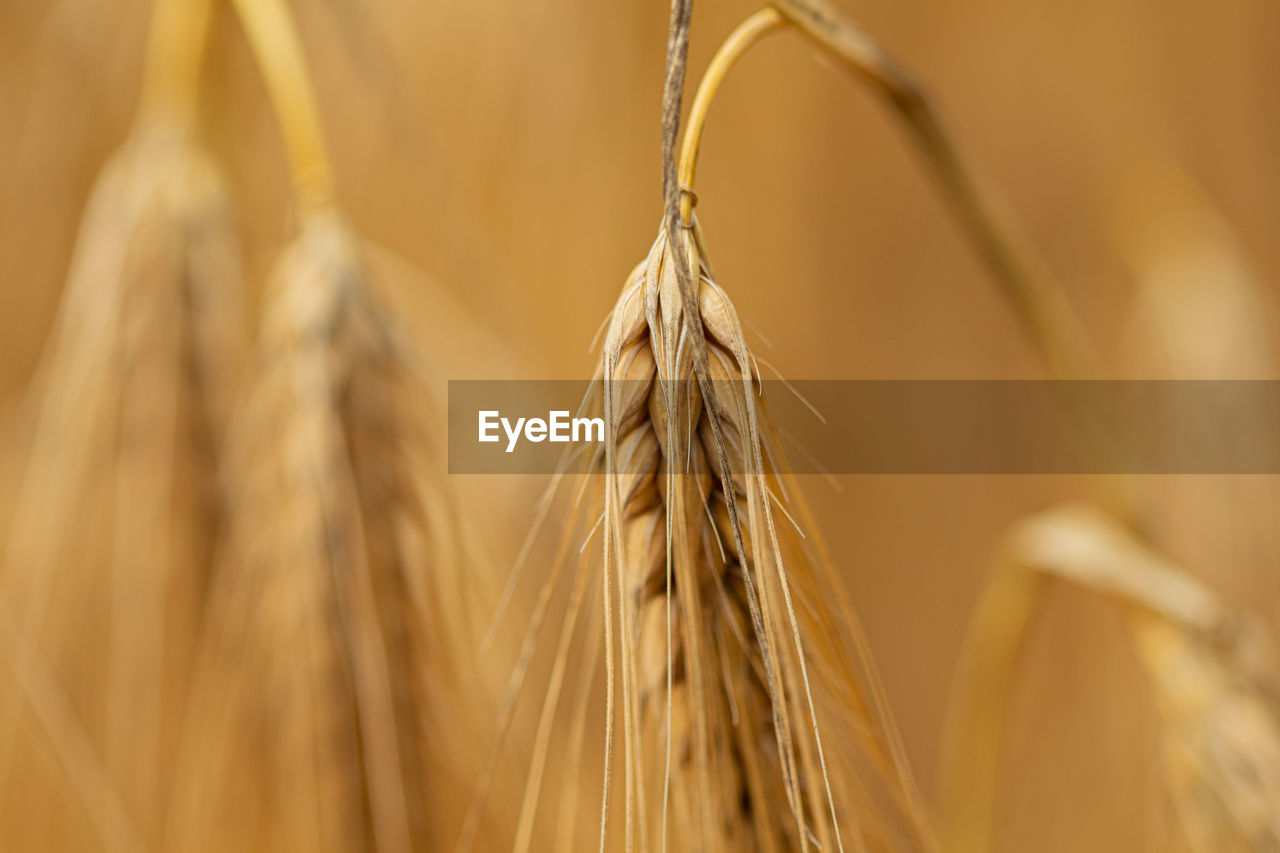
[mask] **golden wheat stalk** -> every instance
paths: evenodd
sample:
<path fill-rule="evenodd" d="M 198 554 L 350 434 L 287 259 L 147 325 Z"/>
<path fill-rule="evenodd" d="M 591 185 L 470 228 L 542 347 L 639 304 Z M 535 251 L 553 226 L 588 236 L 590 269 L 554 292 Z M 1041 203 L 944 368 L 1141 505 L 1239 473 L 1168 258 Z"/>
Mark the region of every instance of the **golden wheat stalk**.
<path fill-rule="evenodd" d="M 620 679 L 626 844 L 648 849 L 842 850 L 846 836 L 857 850 L 875 842 L 932 847 L 932 840 L 864 644 L 826 557 L 797 527 L 793 517 L 809 518 L 787 477 L 776 432 L 758 395 L 759 376 L 732 304 L 707 264 L 699 228 L 691 216 L 692 177 L 705 110 L 730 65 L 752 41 L 781 23 L 772 11 L 753 17 L 729 39 L 703 80 L 678 168 L 673 158 L 684 47 L 688 5 L 675 2 L 663 126 L 667 161 L 668 217 L 647 258 L 631 275 L 610 319 L 593 399 L 606 420 L 606 444 L 587 469 L 605 475 L 585 505 L 590 528 L 603 530 L 602 604 L 606 666 L 605 759 L 599 846 L 608 842 L 615 700 Z M 555 712 L 565 658 L 586 576 L 579 570 L 543 716 L 544 726 Z M 884 819 L 857 777 L 867 766 L 898 809 L 897 821 Z M 560 579 L 559 559 L 536 609 L 530 639 L 540 631 L 548 592 Z M 521 824 L 529 825 L 537 784 L 527 794 Z M 517 690 L 529 663 L 523 658 L 513 682 Z M 535 753 L 533 773 L 543 772 L 546 755 Z M 837 745 L 838 760 L 823 751 L 828 738 Z"/>
<path fill-rule="evenodd" d="M 827 850 L 836 828 L 824 809 L 802 808 L 793 721 L 798 697 L 780 686 L 779 622 L 765 619 L 762 572 L 770 570 L 749 549 L 765 536 L 760 478 L 745 477 L 741 487 L 712 474 L 700 402 L 690 387 L 693 376 L 676 279 L 663 234 L 625 288 L 605 339 L 603 402 L 609 432 L 604 503 L 605 577 L 617 584 L 622 637 L 621 670 L 628 788 L 637 802 L 657 801 L 643 780 L 662 780 L 660 824 L 644 828 L 666 839 L 668 802 L 672 804 L 673 835 L 710 850 L 735 849 L 755 837 L 761 849 L 775 849 L 785 839 L 792 850 L 808 844 L 806 829 L 812 825 Z M 719 337 L 707 329 L 712 361 L 724 382 L 742 382 L 743 366 L 737 361 L 734 321 L 722 292 L 715 295 Z M 749 503 L 747 530 L 731 530 L 726 489 Z M 741 404 L 726 409 L 741 454 L 750 429 Z M 804 776 L 811 797 L 827 788 L 826 780 L 811 773 Z M 750 757 L 776 756 L 767 774 Z M 812 749 L 806 749 L 808 770 L 813 770 Z"/>
<path fill-rule="evenodd" d="M 605 656 L 605 742 L 599 846 L 609 846 L 614 716 L 622 715 L 625 841 L 629 849 L 790 850 L 898 847 L 934 848 L 931 832 L 857 621 L 787 469 L 777 433 L 760 395 L 760 376 L 729 297 L 714 278 L 691 207 L 694 166 L 709 102 L 732 64 L 755 40 L 782 22 L 769 10 L 751 18 L 729 38 L 709 67 L 696 98 L 680 161 L 665 182 L 676 190 L 674 242 L 667 220 L 646 259 L 632 273 L 607 324 L 602 361 L 586 409 L 604 415 L 605 446 L 585 467 L 594 474 L 570 501 L 589 532 L 581 550 L 602 530 L 603 563 L 586 558 L 575 576 L 542 714 L 515 849 L 528 849 L 564 668 L 591 572 L 601 580 L 602 637 Z M 537 602 L 499 728 L 499 744 L 507 729 L 564 564 L 563 544 Z M 571 739 L 581 737 L 588 667 L 572 711 Z M 679 77 L 681 35 L 673 33 L 668 82 Z M 678 115 L 664 113 L 664 149 L 669 153 Z M 673 30 L 688 23 L 677 2 L 673 7 Z M 563 829 L 573 807 L 562 809 L 556 838 L 569 837 Z M 576 748 L 566 761 L 566 773 L 576 778 Z M 692 271 L 690 288 L 682 281 L 684 265 Z M 458 848 L 471 846 L 466 832 Z"/>
<path fill-rule="evenodd" d="M 240 774 L 231 784 L 245 785 L 260 760 L 268 846 L 321 850 L 414 850 L 427 843 L 426 694 L 431 689 L 427 625 L 440 626 L 443 612 L 431 583 L 451 533 L 430 527 L 435 499 L 423 483 L 433 477 L 419 425 L 423 420 L 400 345 L 370 293 L 352 236 L 334 211 L 313 211 L 273 274 L 258 340 L 255 373 L 228 445 L 227 474 L 234 512 L 232 536 L 222 568 L 215 620 L 210 627 L 214 661 L 208 675 L 238 685 L 232 695 L 233 737 L 250 737 Z"/>
<path fill-rule="evenodd" d="M 274 1 L 237 4 L 280 120 L 301 210 L 300 233 L 276 265 L 267 289 L 252 374 L 228 440 L 224 470 L 233 514 L 204 646 L 197 698 L 184 743 L 183 808 L 171 818 L 169 841 L 178 847 L 406 851 L 434 848 L 455 821 L 448 789 L 461 787 L 468 760 L 458 747 L 476 712 L 460 664 L 475 653 L 467 603 L 475 581 L 463 569 L 467 550 L 444 479 L 433 431 L 437 419 L 414 351 L 380 302 L 355 237 L 334 204 L 331 172 L 301 49 L 285 4 Z M 440 741 L 429 733 L 461 728 L 452 740 Z"/>
<path fill-rule="evenodd" d="M 197 626 L 221 510 L 214 470 L 215 449 L 223 429 L 241 350 L 240 260 L 233 219 L 220 174 L 194 139 L 197 76 L 209 9 L 200 0 L 167 0 L 156 6 L 142 111 L 128 140 L 105 167 L 87 205 L 56 327 L 35 378 L 34 430 L 0 580 L 0 597 L 12 626 L 10 654 L 19 673 L 47 655 L 101 742 L 85 741 L 102 753 L 108 779 L 143 839 L 155 841 L 165 804 Z M 18 691 L 9 691 L 0 725 L 0 762 L 8 779 L 17 725 Z"/>
<path fill-rule="evenodd" d="M 952 840 L 959 850 L 988 850 L 996 765 L 1010 689 L 1023 636 L 1050 579 L 1062 580 L 1106 596 L 1123 607 L 1138 656 L 1148 674 L 1164 724 L 1165 782 L 1179 820 L 1193 850 L 1271 850 L 1280 845 L 1280 711 L 1276 703 L 1276 675 L 1270 642 L 1257 622 L 1233 612 L 1215 593 L 1100 510 L 1087 506 L 1066 506 L 1026 520 L 1012 531 L 973 619 L 961 661 L 948 726 L 947 750 L 942 767 L 942 796 Z"/>
<path fill-rule="evenodd" d="M 921 82 L 865 29 L 839 11 L 829 0 L 766 0 L 770 5 L 818 48 L 880 95 L 914 141 L 963 230 L 987 267 L 1003 296 L 1027 331 L 1049 373 L 1056 378 L 1088 378 L 1097 374 L 1099 364 L 1084 328 L 1048 266 L 1018 229 L 983 175 L 965 156 Z"/>
<path fill-rule="evenodd" d="M 167 798 L 168 770 L 182 714 L 193 648 L 224 508 L 216 477 L 216 454 L 227 419 L 243 345 L 238 253 L 225 196 L 210 163 L 181 150 L 168 154 L 177 160 L 167 192 L 170 212 L 153 218 L 136 238 L 133 259 L 140 273 L 121 306 L 118 434 L 113 473 L 115 484 L 107 670 L 106 759 L 140 821 L 154 833 Z M 153 149 L 139 153 L 153 165 L 164 162 L 165 153 Z"/>

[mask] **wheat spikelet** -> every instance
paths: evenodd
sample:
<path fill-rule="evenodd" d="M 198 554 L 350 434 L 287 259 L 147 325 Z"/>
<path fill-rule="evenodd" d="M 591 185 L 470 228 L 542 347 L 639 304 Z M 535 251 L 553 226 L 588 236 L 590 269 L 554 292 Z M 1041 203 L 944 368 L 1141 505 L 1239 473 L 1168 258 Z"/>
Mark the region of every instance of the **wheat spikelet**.
<path fill-rule="evenodd" d="M 864 849 L 868 843 L 911 843 L 930 844 L 875 681 L 855 632 L 840 635 L 833 578 L 788 515 L 788 505 L 808 522 L 779 469 L 784 465 L 767 411 L 757 399 L 759 377 L 732 304 L 707 265 L 696 223 L 684 232 L 682 247 L 698 277 L 696 320 L 704 334 L 710 384 L 695 382 L 695 357 L 667 239 L 660 235 L 645 261 L 633 272 L 613 313 L 604 344 L 601 397 L 607 427 L 606 450 L 596 465 L 607 474 L 597 511 L 603 518 L 606 623 L 618 608 L 628 817 L 646 849 L 755 850 Z M 861 752 L 905 811 L 905 823 L 892 828 L 855 778 L 856 752 Z M 719 416 L 723 445 L 715 437 L 714 416 Z M 617 602 L 610 602 L 610 582 L 617 584 Z"/>
<path fill-rule="evenodd" d="M 16 646 L 7 650 L 20 671 L 44 648 L 82 718 L 88 721 L 113 781 L 144 838 L 154 838 L 165 802 L 172 755 L 182 714 L 192 647 L 221 512 L 213 462 L 240 356 L 240 269 L 232 219 L 218 172 L 184 131 L 162 121 L 143 121 L 104 170 L 87 207 L 54 333 L 37 374 L 31 445 L 6 552 L 1 594 Z M 19 692 L 7 691 L 0 737 L 6 774 L 14 741 Z"/>

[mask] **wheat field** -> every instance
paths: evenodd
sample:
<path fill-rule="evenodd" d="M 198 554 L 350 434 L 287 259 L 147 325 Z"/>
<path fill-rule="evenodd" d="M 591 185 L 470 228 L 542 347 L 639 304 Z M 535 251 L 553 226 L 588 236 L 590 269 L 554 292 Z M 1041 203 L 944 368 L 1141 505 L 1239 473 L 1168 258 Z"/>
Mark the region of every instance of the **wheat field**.
<path fill-rule="evenodd" d="M 853 4 L 849 0 L 428 2 L 323 0 L 0 0 L 0 851 L 955 851 L 1280 851 L 1280 478 L 1280 470 L 1130 470 L 1113 459 L 1094 396 L 1064 397 L 1056 421 L 1087 462 L 1069 470 L 822 470 L 785 414 L 804 390 L 1017 380 L 1053 389 L 1170 379 L 1169 387 L 1266 389 L 1279 376 L 1280 124 L 1271 94 L 1280 82 L 1280 12 L 1261 0 L 1218 4 Z M 525 390 L 546 379 L 570 383 L 602 434 L 549 467 L 486 475 L 457 463 L 456 387 L 474 379 Z M 1220 424 L 1270 441 L 1271 410 L 1255 405 Z M 1147 427 L 1159 450 L 1187 437 L 1171 418 Z"/>

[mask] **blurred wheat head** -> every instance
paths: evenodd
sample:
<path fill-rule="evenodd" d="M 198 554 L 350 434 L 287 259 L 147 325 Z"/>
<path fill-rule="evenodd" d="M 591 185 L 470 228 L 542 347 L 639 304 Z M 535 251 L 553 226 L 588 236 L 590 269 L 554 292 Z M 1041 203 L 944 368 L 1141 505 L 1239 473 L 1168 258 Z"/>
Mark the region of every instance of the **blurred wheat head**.
<path fill-rule="evenodd" d="M 225 802 L 196 827 L 240 825 L 265 849 L 414 850 L 428 845 L 431 818 L 447 814 L 448 766 L 450 739 L 430 735 L 464 718 L 442 715 L 443 701 L 464 702 L 456 667 L 469 654 L 465 554 L 432 444 L 435 419 L 401 335 L 390 323 L 368 283 L 354 237 L 333 209 L 309 213 L 294 243 L 282 256 L 269 285 L 250 384 L 227 445 L 226 470 L 234 515 L 211 614 L 206 679 L 200 709 L 213 715 L 191 729 L 193 783 L 219 779 L 222 790 L 192 795 L 194 809 Z M 232 769 L 220 778 L 208 770 L 226 762 Z"/>
<path fill-rule="evenodd" d="M 240 261 L 233 220 L 221 176 L 185 125 L 148 111 L 102 172 L 88 203 L 53 335 L 42 359 L 28 404 L 30 438 L 0 579 L 7 628 L 6 657 L 18 673 L 43 656 L 90 733 L 139 838 L 154 839 L 167 799 L 171 762 L 212 555 L 224 508 L 216 478 L 216 450 L 225 427 L 243 350 Z M 22 714 L 23 690 L 7 689 L 0 744 L 6 774 L 22 774 L 15 715 Z"/>
<path fill-rule="evenodd" d="M 963 851 L 989 848 L 992 794 L 1011 681 L 1026 631 L 1051 579 L 1075 584 L 1119 604 L 1163 722 L 1163 782 L 1187 850 L 1271 851 L 1280 847 L 1280 710 L 1271 640 L 1257 619 L 1234 612 L 1219 596 L 1107 513 L 1087 505 L 1068 505 L 1028 519 L 1012 529 L 973 618 L 957 675 L 943 776 L 942 800 L 953 844 Z"/>
<path fill-rule="evenodd" d="M 28 848 L 187 849 L 423 849 L 452 832 L 458 800 L 439 792 L 466 788 L 467 737 L 430 738 L 426 732 L 478 730 L 488 711 L 458 665 L 474 654 L 469 605 L 484 586 L 483 572 L 468 576 L 468 544 L 440 466 L 437 411 L 409 336 L 390 321 L 367 279 L 357 240 L 336 207 L 314 101 L 291 21 L 284 4 L 252 3 L 240 9 L 282 119 L 302 212 L 299 235 L 272 276 L 251 371 L 239 392 L 244 349 L 236 224 L 219 173 L 197 143 L 195 99 L 210 4 L 197 0 L 164 0 L 156 5 L 143 111 L 125 146 L 104 169 L 85 213 L 63 304 L 32 395 L 27 460 L 0 578 L 7 683 L 0 727 L 6 841 Z M 85 815 L 60 827 L 64 813 Z"/>

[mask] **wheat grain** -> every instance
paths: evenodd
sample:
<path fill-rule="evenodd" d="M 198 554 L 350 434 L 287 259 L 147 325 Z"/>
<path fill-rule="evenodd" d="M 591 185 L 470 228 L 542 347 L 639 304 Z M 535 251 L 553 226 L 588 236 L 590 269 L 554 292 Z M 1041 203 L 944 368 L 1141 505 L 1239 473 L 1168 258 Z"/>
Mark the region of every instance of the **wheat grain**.
<path fill-rule="evenodd" d="M 25 766 L 11 756 L 19 730 L 18 697 L 24 694 L 60 761 L 77 755 L 72 797 L 90 814 L 105 814 L 103 802 L 114 803 L 112 825 L 127 821 L 130 845 L 157 844 L 168 796 L 199 618 L 221 514 L 214 464 L 242 349 L 239 249 L 222 177 L 196 141 L 194 112 L 209 7 L 207 2 L 159 2 L 153 15 L 149 62 L 140 115 L 127 141 L 102 171 L 86 209 L 55 328 L 34 382 L 34 430 L 5 558 L 0 594 L 9 624 L 4 649 L 20 689 L 9 691 L 0 728 L 0 762 L 7 782 Z M 119 848 L 122 830 L 105 831 L 98 817 L 103 844 Z M 59 799 L 18 789 L 11 795 L 51 803 Z M 30 685 L 66 685 L 67 697 L 49 686 L 29 694 Z"/>

